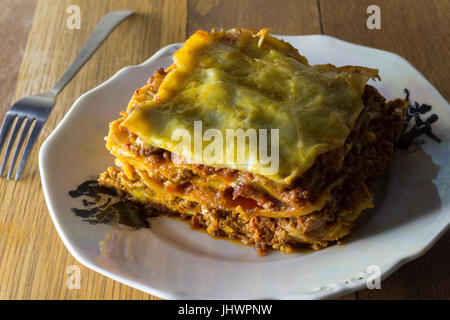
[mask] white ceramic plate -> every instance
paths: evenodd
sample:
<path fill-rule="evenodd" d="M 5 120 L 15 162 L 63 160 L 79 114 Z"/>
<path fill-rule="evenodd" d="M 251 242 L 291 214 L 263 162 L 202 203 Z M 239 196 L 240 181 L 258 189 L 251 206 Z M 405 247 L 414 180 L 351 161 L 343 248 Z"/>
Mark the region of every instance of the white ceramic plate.
<path fill-rule="evenodd" d="M 92 225 L 71 213 L 71 207 L 80 207 L 80 200 L 69 197 L 68 192 L 87 179 L 95 177 L 113 163 L 113 158 L 105 148 L 104 136 L 108 133 L 108 123 L 119 117 L 119 111 L 124 110 L 134 90 L 143 85 L 154 71 L 171 63 L 171 56 L 180 45 L 176 44 L 163 48 L 143 64 L 123 69 L 103 84 L 81 96 L 42 146 L 39 159 L 43 189 L 51 216 L 60 236 L 70 252 L 79 262 L 100 273 L 128 285 L 163 298 L 250 298 L 313 299 L 337 297 L 365 287 L 370 273 L 368 267 L 372 265 L 379 266 L 383 280 L 403 264 L 424 254 L 448 228 L 450 219 L 450 166 L 450 108 L 447 102 L 415 68 L 398 55 L 349 43 L 323 35 L 281 37 L 299 49 L 313 64 L 330 62 L 336 65 L 360 65 L 379 69 L 383 82 L 373 83 L 386 98 L 404 97 L 404 88 L 409 88 L 411 101 L 433 105 L 432 111 L 421 116 L 424 120 L 434 112 L 440 119 L 432 125 L 433 133 L 443 141 L 438 144 L 427 137 L 422 138 L 426 143 L 420 148 L 399 152 L 390 169 L 379 184 L 376 199 L 376 208 L 363 213 L 353 234 L 344 240 L 344 246 L 334 246 L 319 252 L 285 255 L 273 251 L 263 258 L 258 257 L 254 249 L 237 245 L 225 240 L 215 240 L 204 233 L 193 231 L 183 222 L 166 218 L 154 218 L 149 229 L 131 231 L 125 228 L 113 228 L 108 225 Z M 102 240 L 107 249 L 101 259 L 99 244 Z"/>

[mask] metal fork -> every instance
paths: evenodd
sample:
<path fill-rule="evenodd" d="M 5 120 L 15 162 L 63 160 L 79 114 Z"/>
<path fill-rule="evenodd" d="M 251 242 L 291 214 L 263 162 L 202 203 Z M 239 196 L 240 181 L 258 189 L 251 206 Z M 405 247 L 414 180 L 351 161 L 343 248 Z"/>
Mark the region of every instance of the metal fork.
<path fill-rule="evenodd" d="M 6 179 L 10 179 L 12 173 L 16 162 L 25 139 L 28 135 L 33 123 L 34 125 L 21 158 L 20 163 L 15 176 L 15 181 L 19 178 L 35 143 L 55 103 L 55 99 L 57 95 L 75 75 L 79 70 L 99 47 L 111 32 L 124 20 L 133 14 L 133 11 L 127 10 L 115 11 L 107 14 L 97 26 L 80 52 L 72 64 L 57 83 L 51 90 L 37 95 L 28 96 L 17 101 L 7 112 L 0 130 L 0 155 L 5 144 L 8 133 L 12 130 L 0 167 L 0 176 L 2 175 L 13 147 L 15 141 L 24 122 L 25 124 L 15 149 Z"/>

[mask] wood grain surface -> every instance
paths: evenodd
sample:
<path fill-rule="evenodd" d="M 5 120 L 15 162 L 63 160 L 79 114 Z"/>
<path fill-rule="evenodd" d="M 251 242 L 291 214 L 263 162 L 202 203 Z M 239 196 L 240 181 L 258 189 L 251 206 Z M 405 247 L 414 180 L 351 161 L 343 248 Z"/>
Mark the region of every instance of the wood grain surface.
<path fill-rule="evenodd" d="M 0 299 L 153 299 L 157 298 L 107 278 L 82 266 L 70 255 L 57 234 L 49 215 L 41 188 L 37 157 L 39 146 L 59 122 L 78 96 L 109 78 L 122 67 L 141 63 L 161 47 L 170 43 L 183 41 L 197 29 L 240 27 L 270 27 L 272 32 L 280 34 L 317 34 L 322 32 L 349 41 L 395 52 L 405 57 L 423 73 L 448 100 L 450 95 L 449 64 L 449 36 L 450 26 L 446 15 L 450 10 L 450 0 L 304 0 L 112 0 L 22 0 L 18 1 L 0 0 L 0 36 L 3 41 L 0 59 L 0 120 L 14 101 L 24 96 L 44 91 L 52 87 L 74 58 L 96 25 L 107 12 L 122 9 L 132 9 L 137 13 L 118 27 L 58 97 L 56 105 L 32 153 L 21 180 L 17 182 L 0 179 Z M 450 298 L 450 258 L 449 254 L 450 236 L 448 232 L 429 252 L 419 259 L 406 265 L 382 283 L 382 290 L 363 290 L 340 299 L 403 299 Z M 367 30 L 365 23 L 367 18 L 366 7 L 374 3 L 380 6 L 382 14 L 382 30 Z M 74 4 L 81 8 L 81 30 L 71 30 L 66 27 L 67 7 Z M 67 289 L 67 268 L 71 265 L 78 265 L 81 271 L 81 289 Z"/>

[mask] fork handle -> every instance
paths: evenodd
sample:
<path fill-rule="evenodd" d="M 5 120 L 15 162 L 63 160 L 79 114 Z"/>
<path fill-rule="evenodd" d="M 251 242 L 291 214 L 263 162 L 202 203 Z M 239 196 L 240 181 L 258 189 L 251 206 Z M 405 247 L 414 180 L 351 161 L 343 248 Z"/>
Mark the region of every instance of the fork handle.
<path fill-rule="evenodd" d="M 107 14 L 97 26 L 71 65 L 53 88 L 49 92 L 57 95 L 67 84 L 100 46 L 112 31 L 124 20 L 133 14 L 134 12 L 130 10 L 123 10 L 121 11 L 115 11 Z"/>

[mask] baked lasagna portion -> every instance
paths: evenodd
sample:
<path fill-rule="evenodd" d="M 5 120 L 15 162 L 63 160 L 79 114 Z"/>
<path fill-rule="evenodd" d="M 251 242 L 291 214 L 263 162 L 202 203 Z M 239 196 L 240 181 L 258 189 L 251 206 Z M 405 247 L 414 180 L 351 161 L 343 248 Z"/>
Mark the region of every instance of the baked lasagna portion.
<path fill-rule="evenodd" d="M 295 245 L 307 244 L 316 249 L 323 248 L 347 235 L 362 211 L 373 206 L 374 187 L 377 179 L 393 158 L 395 141 L 400 133 L 408 103 L 401 99 L 386 101 L 375 88 L 367 84 L 369 79 L 379 79 L 377 70 L 356 66 L 336 67 L 330 64 L 312 65 L 289 44 L 272 37 L 266 30 L 234 29 L 226 31 L 214 29 L 210 32 L 196 31 L 173 56 L 173 65 L 155 72 L 146 85 L 136 91 L 122 117 L 111 123 L 106 146 L 116 158 L 117 167 L 111 167 L 99 177 L 100 184 L 115 188 L 126 197 L 142 204 L 153 214 L 179 215 L 189 220 L 193 228 L 205 228 L 210 235 L 233 238 L 255 247 L 262 256 L 269 247 L 289 253 Z M 259 150 L 249 147 L 252 134 L 244 134 L 244 147 L 238 143 L 239 138 L 228 133 L 248 133 L 250 129 L 267 135 L 257 135 L 258 141 L 267 141 L 267 145 L 259 144 Z M 180 132 L 192 138 L 192 144 L 180 146 Z M 260 149 L 266 151 L 272 161 L 268 162 Z"/>

